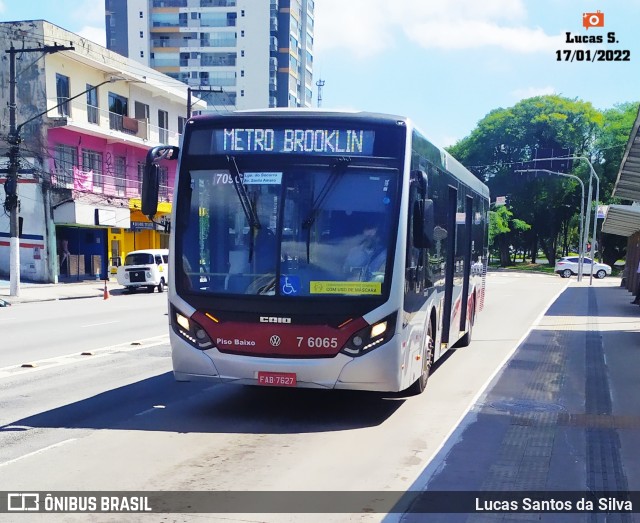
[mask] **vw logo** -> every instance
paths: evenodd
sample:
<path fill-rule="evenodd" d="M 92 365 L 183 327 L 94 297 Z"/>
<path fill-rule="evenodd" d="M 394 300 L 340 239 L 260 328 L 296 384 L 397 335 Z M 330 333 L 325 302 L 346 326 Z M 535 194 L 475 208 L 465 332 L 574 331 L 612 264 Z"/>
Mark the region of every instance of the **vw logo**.
<path fill-rule="evenodd" d="M 281 343 L 281 339 L 279 336 L 275 335 L 274 335 L 270 337 L 270 344 L 274 347 L 278 347 Z"/>

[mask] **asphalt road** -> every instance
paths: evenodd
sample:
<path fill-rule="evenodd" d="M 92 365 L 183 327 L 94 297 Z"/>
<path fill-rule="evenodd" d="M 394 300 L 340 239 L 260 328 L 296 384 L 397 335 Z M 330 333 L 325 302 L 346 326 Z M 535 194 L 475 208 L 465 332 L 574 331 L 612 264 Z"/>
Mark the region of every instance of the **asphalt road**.
<path fill-rule="evenodd" d="M 75 354 L 104 347 L 128 343 L 149 338 L 168 337 L 167 293 L 146 293 L 124 294 L 119 288 L 107 301 L 93 297 L 89 298 L 35 302 L 4 309 L 0 319 L 0 368 L 12 365 L 20 365 L 54 357 Z"/>
<path fill-rule="evenodd" d="M 310 490 L 402 491 L 408 488 L 424 470 L 472 404 L 538 318 L 568 282 L 555 276 L 496 273 L 489 275 L 485 309 L 478 317 L 471 346 L 453 352 L 436 366 L 424 394 L 414 397 L 333 391 L 274 389 L 173 382 L 168 345 L 130 346 L 85 357 L 55 358 L 33 369 L 0 369 L 0 490 L 143 490 L 152 491 L 249 490 L 291 491 Z M 297 515 L 222 514 L 219 521 L 300 521 Z M 318 514 L 305 517 L 310 521 L 379 521 L 382 514 Z M 201 521 L 205 516 L 200 514 L 162 520 Z M 116 515 L 98 517 L 97 521 L 121 521 L 127 518 Z M 82 516 L 67 516 L 63 521 L 82 521 Z"/>

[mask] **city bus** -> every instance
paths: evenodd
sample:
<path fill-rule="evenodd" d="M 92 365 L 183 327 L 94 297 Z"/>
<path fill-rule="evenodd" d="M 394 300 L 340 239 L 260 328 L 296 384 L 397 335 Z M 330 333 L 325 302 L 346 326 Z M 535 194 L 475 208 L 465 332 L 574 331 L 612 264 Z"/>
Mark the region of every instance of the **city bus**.
<path fill-rule="evenodd" d="M 248 385 L 420 393 L 424 390 L 432 364 L 450 348 L 469 345 L 476 316 L 483 306 L 487 260 L 489 188 L 445 151 L 429 142 L 408 118 L 372 113 L 274 109 L 194 116 L 186 123 L 180 147 L 159 145 L 148 152 L 142 191 L 142 212 L 153 219 L 158 206 L 158 164 L 167 160 L 178 160 L 171 217 L 169 310 L 173 371 L 177 381 L 205 380 Z"/>

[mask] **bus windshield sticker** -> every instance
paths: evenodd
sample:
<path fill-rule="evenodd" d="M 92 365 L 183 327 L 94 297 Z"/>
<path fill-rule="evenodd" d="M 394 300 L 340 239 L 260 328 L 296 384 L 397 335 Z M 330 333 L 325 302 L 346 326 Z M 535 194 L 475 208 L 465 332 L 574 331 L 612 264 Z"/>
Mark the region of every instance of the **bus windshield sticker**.
<path fill-rule="evenodd" d="M 337 294 L 370 295 L 382 295 L 382 282 L 363 282 L 341 281 L 310 281 L 310 294 Z"/>
<path fill-rule="evenodd" d="M 359 129 L 300 129 L 278 128 L 251 129 L 241 128 L 214 129 L 212 138 L 211 153 L 216 154 L 239 153 L 286 153 L 332 155 L 341 154 L 371 156 L 374 149 L 375 131 Z"/>
<path fill-rule="evenodd" d="M 256 185 L 280 185 L 282 182 L 282 172 L 244 172 L 243 183 L 245 185 L 253 184 Z"/>
<path fill-rule="evenodd" d="M 300 279 L 298 276 L 290 275 L 282 275 L 280 278 L 280 290 L 283 295 L 296 295 L 299 293 L 301 285 Z"/>

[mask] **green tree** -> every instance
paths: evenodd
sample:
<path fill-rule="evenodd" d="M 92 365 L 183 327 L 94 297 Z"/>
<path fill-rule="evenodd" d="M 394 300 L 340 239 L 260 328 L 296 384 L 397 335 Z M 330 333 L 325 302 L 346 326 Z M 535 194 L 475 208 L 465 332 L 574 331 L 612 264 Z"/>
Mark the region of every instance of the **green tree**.
<path fill-rule="evenodd" d="M 603 115 L 589 103 L 556 95 L 528 98 L 507 109 L 500 108 L 492 111 L 480 121 L 471 134 L 450 148 L 449 152 L 474 172 L 477 176 L 488 184 L 493 196 L 508 196 L 514 217 L 532 226 L 528 231 L 522 231 L 528 245 L 531 258 L 534 263 L 538 249 L 542 249 L 550 263 L 555 263 L 556 253 L 561 232 L 567 229 L 572 215 L 579 213 L 580 197 L 576 182 L 551 175 L 532 176 L 514 173 L 519 163 L 526 162 L 538 157 L 538 151 L 571 149 L 576 156 L 585 155 L 593 146 L 603 123 Z M 588 179 L 588 169 L 583 179 Z"/>
<path fill-rule="evenodd" d="M 515 242 L 515 238 L 517 234 L 530 229 L 530 225 L 523 221 L 513 217 L 513 213 L 505 206 L 499 206 L 496 210 L 489 212 L 489 243 L 497 251 L 501 266 L 505 267 L 513 263 L 511 256 L 511 250 L 510 246 Z"/>

